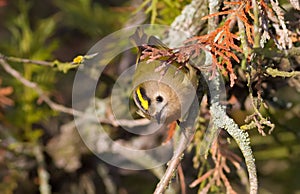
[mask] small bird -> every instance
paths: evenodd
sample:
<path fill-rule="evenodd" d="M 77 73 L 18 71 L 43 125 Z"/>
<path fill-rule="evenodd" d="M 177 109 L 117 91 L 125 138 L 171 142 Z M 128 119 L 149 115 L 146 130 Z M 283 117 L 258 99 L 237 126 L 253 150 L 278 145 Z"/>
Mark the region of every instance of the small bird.
<path fill-rule="evenodd" d="M 176 51 L 170 49 L 166 46 L 158 39 L 150 35 L 147 45 L 139 46 L 139 52 L 135 72 L 133 78 L 133 98 L 135 103 L 139 109 L 139 114 L 149 119 L 154 119 L 156 122 L 165 126 L 170 126 L 175 121 L 180 122 L 184 120 L 188 113 L 188 111 L 196 95 L 199 79 L 199 70 L 189 63 L 187 62 L 179 63 L 175 56 Z M 136 33 L 132 37 L 137 44 L 140 41 L 145 41 L 145 35 L 137 29 Z M 151 58 L 149 58 L 150 54 L 154 54 Z M 165 57 L 163 53 L 168 53 Z M 158 54 L 155 57 L 156 50 Z M 154 57 L 157 60 L 153 60 Z"/>

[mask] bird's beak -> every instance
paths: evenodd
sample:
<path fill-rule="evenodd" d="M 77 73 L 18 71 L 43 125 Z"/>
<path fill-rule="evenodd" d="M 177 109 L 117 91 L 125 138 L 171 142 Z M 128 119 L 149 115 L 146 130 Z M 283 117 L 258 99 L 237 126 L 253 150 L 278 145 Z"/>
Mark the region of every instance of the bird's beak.
<path fill-rule="evenodd" d="M 159 112 L 154 115 L 154 116 L 158 124 L 160 124 L 161 120 L 161 112 Z"/>

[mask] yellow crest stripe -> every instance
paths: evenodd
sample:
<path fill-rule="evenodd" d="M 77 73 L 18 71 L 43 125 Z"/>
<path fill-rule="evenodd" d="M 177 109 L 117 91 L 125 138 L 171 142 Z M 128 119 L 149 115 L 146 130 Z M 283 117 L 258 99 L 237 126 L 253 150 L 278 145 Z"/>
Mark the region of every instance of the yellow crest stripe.
<path fill-rule="evenodd" d="M 149 104 L 148 100 L 144 99 L 143 95 L 142 95 L 140 87 L 137 87 L 136 92 L 137 96 L 141 103 L 141 105 L 144 110 L 148 110 L 149 106 Z"/>

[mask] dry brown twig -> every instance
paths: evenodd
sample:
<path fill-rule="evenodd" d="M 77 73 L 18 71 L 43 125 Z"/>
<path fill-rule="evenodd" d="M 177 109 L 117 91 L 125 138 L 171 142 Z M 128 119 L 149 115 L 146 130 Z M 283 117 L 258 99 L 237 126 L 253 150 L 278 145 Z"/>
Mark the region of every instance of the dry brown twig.
<path fill-rule="evenodd" d="M 195 37 L 190 39 L 190 41 L 195 41 L 201 45 L 207 46 L 212 56 L 213 61 L 212 68 L 212 76 L 218 67 L 225 75 L 229 74 L 230 80 L 230 85 L 233 86 L 234 84 L 234 80 L 237 78 L 234 72 L 233 68 L 232 59 L 238 63 L 241 62 L 237 56 L 233 51 L 241 53 L 243 52 L 241 48 L 234 42 L 240 38 L 237 35 L 231 32 L 232 25 L 231 24 L 237 17 L 241 24 L 242 23 L 245 28 L 247 40 L 249 44 L 253 44 L 253 38 L 254 29 L 253 27 L 247 18 L 247 16 L 254 18 L 250 11 L 251 6 L 249 1 L 238 1 L 236 2 L 224 2 L 225 6 L 221 12 L 212 13 L 202 18 L 202 20 L 209 19 L 217 16 L 226 15 L 230 14 L 223 25 L 215 29 L 209 33 L 205 35 Z M 239 6 L 235 9 L 228 9 L 232 6 Z"/>
<path fill-rule="evenodd" d="M 216 185 L 220 186 L 222 181 L 227 191 L 227 193 L 236 194 L 224 172 L 228 173 L 231 171 L 230 170 L 227 164 L 227 161 L 229 161 L 238 169 L 241 167 L 239 163 L 241 162 L 241 159 L 233 153 L 228 150 L 227 142 L 221 143 L 222 142 L 221 138 L 217 138 L 219 139 L 213 143 L 211 149 L 211 153 L 214 164 L 214 168 L 209 170 L 204 174 L 192 182 L 189 186 L 192 188 L 196 186 L 202 182 L 209 179 L 210 178 L 209 182 L 201 192 L 202 193 L 207 193 L 209 189 L 212 185 Z"/>
<path fill-rule="evenodd" d="M 179 164 L 178 168 L 178 172 L 180 183 L 181 190 L 181 194 L 186 194 L 186 187 L 184 174 L 183 169 L 181 164 Z"/>
<path fill-rule="evenodd" d="M 0 90 L 0 107 L 8 106 L 12 106 L 14 103 L 14 101 L 8 97 L 7 96 L 11 95 L 13 92 L 13 88 L 9 86 L 7 87 L 1 87 Z M 2 84 L 2 80 L 0 77 L 0 85 Z"/>

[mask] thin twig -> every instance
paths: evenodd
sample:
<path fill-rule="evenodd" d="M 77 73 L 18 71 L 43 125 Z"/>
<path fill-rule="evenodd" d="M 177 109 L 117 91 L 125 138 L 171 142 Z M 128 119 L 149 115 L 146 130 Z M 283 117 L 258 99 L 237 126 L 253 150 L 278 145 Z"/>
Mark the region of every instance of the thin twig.
<path fill-rule="evenodd" d="M 266 69 L 266 73 L 273 77 L 289 77 L 300 76 L 300 71 L 294 71 L 290 72 L 284 71 L 280 71 L 280 70 L 269 67 Z"/>
<path fill-rule="evenodd" d="M 259 48 L 260 46 L 260 40 L 259 23 L 259 12 L 257 2 L 256 0 L 252 0 L 253 11 L 254 19 L 254 43 L 253 48 Z"/>
<path fill-rule="evenodd" d="M 50 194 L 51 192 L 51 187 L 49 183 L 49 174 L 46 169 L 44 156 L 41 148 L 40 145 L 35 145 L 37 146 L 34 146 L 33 152 L 35 156 L 37 162 L 38 168 L 39 185 L 39 189 L 41 194 Z"/>
<path fill-rule="evenodd" d="M 211 176 L 214 171 L 214 169 L 211 169 L 209 170 L 204 174 L 200 177 L 193 181 L 193 182 L 188 186 L 192 188 L 196 186 L 206 179 L 207 179 Z"/>
<path fill-rule="evenodd" d="M 68 108 L 62 105 L 56 103 L 52 101 L 38 85 L 38 84 L 29 80 L 28 80 L 22 76 L 19 72 L 12 68 L 4 59 L 0 59 L 0 63 L 6 72 L 8 73 L 18 80 L 23 84 L 26 86 L 35 90 L 43 101 L 47 103 L 53 110 L 57 110 L 58 111 L 76 116 L 83 116 L 84 114 L 82 112 L 75 110 L 71 108 Z"/>
<path fill-rule="evenodd" d="M 192 138 L 187 138 L 185 137 L 180 139 L 180 142 L 178 146 L 180 149 L 175 153 L 174 154 L 172 158 L 169 162 L 168 168 L 167 169 L 157 186 L 154 192 L 154 194 L 162 194 L 168 187 L 170 183 L 171 178 L 174 177 L 175 173 L 175 171 L 183 157 L 183 153 L 187 145 L 191 139 Z M 182 135 L 184 136 L 183 133 Z"/>
<path fill-rule="evenodd" d="M 247 59 L 249 54 L 249 47 L 247 43 L 246 35 L 245 31 L 245 27 L 243 23 L 239 17 L 237 17 L 238 24 L 239 34 L 241 41 L 241 43 L 245 59 Z M 245 68 L 245 66 L 242 67 Z"/>
<path fill-rule="evenodd" d="M 172 159 L 168 162 L 168 167 L 164 175 L 161 179 L 157 186 L 155 192 L 154 190 L 154 194 L 162 194 L 166 190 L 170 183 L 170 181 L 175 174 L 175 172 L 179 164 L 182 159 L 184 154 L 183 153 L 190 142 L 194 136 L 194 124 L 195 118 L 198 114 L 198 109 L 193 106 L 191 106 L 188 117 L 186 121 L 180 124 L 181 131 L 183 131 L 183 132 L 180 137 L 178 145 L 174 152 Z M 197 103 L 196 97 L 193 103 L 193 104 Z"/>
<path fill-rule="evenodd" d="M 201 7 L 203 6 L 203 2 L 198 0 L 193 0 L 190 4 L 185 7 L 182 12 L 174 21 L 171 25 L 173 30 L 171 30 L 166 38 L 167 45 L 172 46 L 185 41 L 183 38 L 191 37 L 195 35 L 201 27 L 198 22 L 193 21 L 201 16 Z M 168 186 L 172 177 L 173 177 L 176 170 L 179 164 L 183 157 L 183 153 L 187 146 L 193 138 L 194 132 L 194 126 L 195 118 L 198 114 L 198 108 L 192 107 L 191 108 L 186 122 L 180 124 L 181 131 L 185 131 L 180 136 L 178 145 L 174 151 L 173 158 L 169 161 L 167 170 L 157 185 L 156 189 L 153 193 L 158 194 L 164 193 Z M 187 36 L 183 37 L 178 36 L 178 31 L 185 31 Z M 198 94 L 199 96 L 198 100 L 203 98 L 203 94 Z"/>
<path fill-rule="evenodd" d="M 14 62 L 23 63 L 30 63 L 43 66 L 47 66 L 52 67 L 54 63 L 54 62 L 43 61 L 39 60 L 35 60 L 22 58 L 7 56 L 5 56 L 0 53 L 0 58 L 4 58 L 6 60 Z"/>
<path fill-rule="evenodd" d="M 181 188 L 181 194 L 186 194 L 186 187 L 184 174 L 183 169 L 181 164 L 179 164 L 178 168 L 178 172 Z"/>
<path fill-rule="evenodd" d="M 118 193 L 116 188 L 117 188 L 113 181 L 111 175 L 110 177 L 108 169 L 104 164 L 100 163 L 97 166 L 97 172 L 102 179 L 103 183 L 104 183 L 106 192 L 109 194 L 114 194 Z"/>
<path fill-rule="evenodd" d="M 27 87 L 31 88 L 37 92 L 39 96 L 45 103 L 49 105 L 50 108 L 56 111 L 57 111 L 71 115 L 80 117 L 84 117 L 85 119 L 106 124 L 109 124 L 114 126 L 118 126 L 120 125 L 130 127 L 145 125 L 149 124 L 150 121 L 146 119 L 130 120 L 119 120 L 117 121 L 112 119 L 102 118 L 98 118 L 93 115 L 73 109 L 57 103 L 51 100 L 46 94 L 38 85 L 38 84 L 29 80 L 25 78 L 16 70 L 10 66 L 4 58 L 0 58 L 0 63 L 4 70 L 18 80 L 24 85 Z"/>

